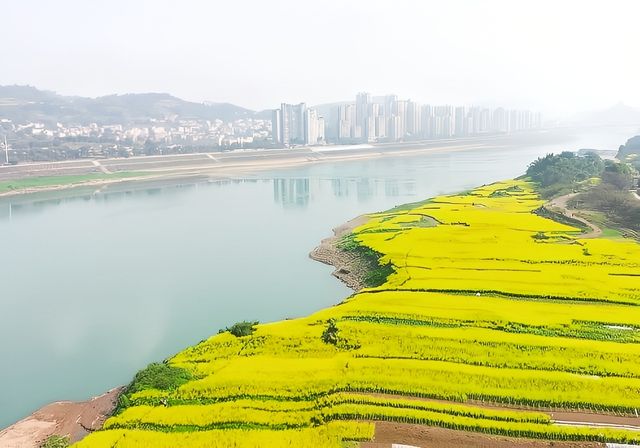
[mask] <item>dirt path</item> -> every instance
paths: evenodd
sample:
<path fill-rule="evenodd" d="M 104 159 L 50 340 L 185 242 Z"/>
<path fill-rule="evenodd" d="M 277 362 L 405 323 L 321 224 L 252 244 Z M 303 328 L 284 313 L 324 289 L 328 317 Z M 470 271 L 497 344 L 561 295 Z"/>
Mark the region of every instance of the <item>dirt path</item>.
<path fill-rule="evenodd" d="M 496 436 L 479 433 L 460 431 L 422 425 L 385 422 L 375 422 L 375 433 L 373 442 L 366 442 L 361 444 L 361 448 L 388 448 L 399 445 L 405 445 L 413 447 L 463 448 L 509 448 L 514 447 L 537 448 L 597 448 L 604 447 L 604 444 L 592 442 L 566 442 Z"/>
<path fill-rule="evenodd" d="M 113 411 L 122 388 L 115 388 L 104 394 L 84 402 L 56 402 L 46 406 L 0 432 L 0 448 L 36 448 L 51 435 L 68 436 L 72 442 L 80 440 L 90 432 L 100 428 L 106 419 Z"/>
<path fill-rule="evenodd" d="M 572 193 L 566 195 L 560 196 L 551 200 L 547 205 L 549 209 L 560 212 L 567 217 L 579 221 L 589 227 L 590 231 L 579 236 L 582 239 L 598 238 L 603 234 L 602 229 L 583 218 L 577 215 L 578 211 L 571 209 L 567 209 L 567 202 L 579 193 Z"/>

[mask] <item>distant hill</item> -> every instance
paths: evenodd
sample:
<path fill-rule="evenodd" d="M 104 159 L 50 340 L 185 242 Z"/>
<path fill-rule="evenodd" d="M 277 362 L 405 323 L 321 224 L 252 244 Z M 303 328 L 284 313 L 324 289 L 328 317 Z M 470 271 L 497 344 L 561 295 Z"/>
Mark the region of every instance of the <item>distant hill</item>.
<path fill-rule="evenodd" d="M 621 103 L 619 103 L 611 107 L 603 110 L 584 113 L 576 117 L 576 121 L 584 124 L 599 125 L 636 125 L 640 126 L 640 109 L 634 108 Z"/>
<path fill-rule="evenodd" d="M 7 118 L 17 122 L 56 122 L 85 124 L 93 121 L 100 124 L 125 123 L 155 119 L 169 119 L 177 117 L 185 119 L 198 119 L 231 121 L 235 119 L 253 117 L 256 113 L 251 110 L 227 103 L 199 103 L 186 101 L 165 93 L 153 93 L 114 95 L 92 98 L 59 95 L 53 92 L 40 90 L 30 86 L 17 86 L 0 86 L 0 118 Z"/>
<path fill-rule="evenodd" d="M 616 157 L 621 160 L 627 156 L 634 154 L 640 154 L 640 134 L 629 139 L 624 145 L 620 146 L 618 153 Z"/>

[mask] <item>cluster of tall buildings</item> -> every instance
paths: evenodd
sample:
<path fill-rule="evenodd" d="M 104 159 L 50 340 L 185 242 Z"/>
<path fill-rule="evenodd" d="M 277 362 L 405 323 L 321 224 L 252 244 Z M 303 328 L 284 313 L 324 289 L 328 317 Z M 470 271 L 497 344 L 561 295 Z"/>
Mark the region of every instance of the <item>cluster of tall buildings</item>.
<path fill-rule="evenodd" d="M 395 95 L 373 97 L 367 92 L 357 94 L 355 102 L 336 105 L 328 108 L 324 107 L 324 116 L 320 116 L 318 110 L 306 107 L 304 103 L 296 105 L 282 104 L 281 108 L 273 112 L 272 131 L 274 142 L 279 145 L 288 146 L 298 144 L 311 145 L 329 143 L 360 143 L 383 142 L 460 137 L 493 133 L 505 133 L 540 128 L 542 124 L 541 114 L 525 110 L 509 110 L 502 108 L 460 107 L 423 105 L 410 100 L 401 100 Z"/>
<path fill-rule="evenodd" d="M 305 103 L 301 103 L 296 105 L 282 103 L 281 108 L 273 111 L 272 116 L 272 136 L 274 143 L 285 146 L 300 144 L 307 145 L 316 145 L 325 143 L 325 123 L 324 118 L 319 115 L 316 109 L 311 108 L 307 108 Z"/>

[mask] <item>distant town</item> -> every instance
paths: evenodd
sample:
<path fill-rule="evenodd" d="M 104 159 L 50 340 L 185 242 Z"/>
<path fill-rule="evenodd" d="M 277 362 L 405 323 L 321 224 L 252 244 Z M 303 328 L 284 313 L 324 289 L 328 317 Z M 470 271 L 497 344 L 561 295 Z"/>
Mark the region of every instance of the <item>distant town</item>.
<path fill-rule="evenodd" d="M 188 103 L 168 95 L 147 107 L 155 112 L 144 116 L 144 107 L 133 120 L 124 115 L 108 115 L 110 108 L 93 122 L 85 122 L 82 112 L 70 117 L 64 111 L 78 102 L 72 99 L 58 107 L 55 114 L 46 114 L 51 107 L 46 100 L 21 102 L 5 98 L 0 101 L 0 164 L 13 164 L 34 161 L 48 161 L 214 152 L 246 148 L 292 148 L 298 146 L 334 145 L 397 142 L 452 138 L 491 134 L 503 134 L 542 128 L 542 114 L 526 110 L 422 104 L 409 100 L 399 99 L 396 95 L 374 96 L 363 92 L 356 95 L 355 101 L 310 107 L 305 104 L 281 104 L 281 108 L 270 111 L 254 112 L 231 105 L 223 105 L 236 108 L 226 119 L 212 117 L 210 112 L 180 112 L 186 109 L 159 109 L 157 105 L 171 101 L 207 108 L 207 104 Z M 16 109 L 30 111 L 39 106 L 38 113 L 15 114 Z M 120 107 L 124 110 L 130 107 L 128 103 Z"/>

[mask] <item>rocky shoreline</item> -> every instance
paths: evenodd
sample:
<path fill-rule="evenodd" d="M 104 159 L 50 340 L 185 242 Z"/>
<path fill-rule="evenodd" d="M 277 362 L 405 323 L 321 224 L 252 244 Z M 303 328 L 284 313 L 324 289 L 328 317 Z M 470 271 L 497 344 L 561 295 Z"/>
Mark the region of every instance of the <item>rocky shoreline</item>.
<path fill-rule="evenodd" d="M 365 215 L 361 215 L 333 229 L 334 236 L 323 239 L 320 244 L 308 255 L 312 259 L 333 266 L 335 269 L 332 275 L 339 279 L 350 288 L 357 292 L 365 287 L 363 276 L 366 270 L 362 265 L 362 260 L 357 256 L 352 253 L 341 250 L 336 245 L 342 237 L 348 234 L 357 227 L 365 223 L 369 218 Z"/>

